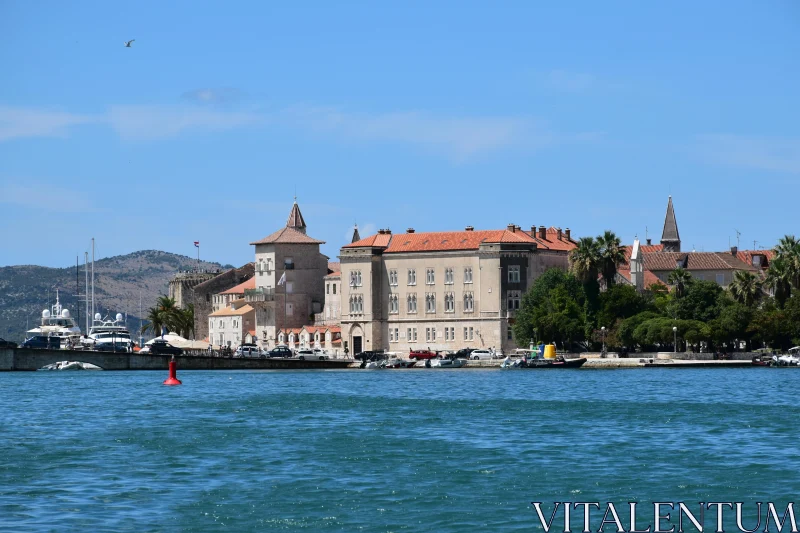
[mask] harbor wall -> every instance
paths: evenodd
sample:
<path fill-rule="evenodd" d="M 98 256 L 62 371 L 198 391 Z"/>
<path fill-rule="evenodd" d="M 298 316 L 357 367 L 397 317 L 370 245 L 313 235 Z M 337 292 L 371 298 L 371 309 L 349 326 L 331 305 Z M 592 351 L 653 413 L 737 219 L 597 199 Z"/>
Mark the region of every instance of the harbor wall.
<path fill-rule="evenodd" d="M 168 370 L 171 355 L 147 355 L 85 351 L 47 350 L 13 349 L 0 349 L 0 371 L 34 371 L 47 365 L 66 360 L 90 363 L 106 370 Z M 218 370 L 255 369 L 317 369 L 346 368 L 353 361 L 337 359 L 323 361 L 290 359 L 230 358 L 184 355 L 175 357 L 179 370 Z"/>

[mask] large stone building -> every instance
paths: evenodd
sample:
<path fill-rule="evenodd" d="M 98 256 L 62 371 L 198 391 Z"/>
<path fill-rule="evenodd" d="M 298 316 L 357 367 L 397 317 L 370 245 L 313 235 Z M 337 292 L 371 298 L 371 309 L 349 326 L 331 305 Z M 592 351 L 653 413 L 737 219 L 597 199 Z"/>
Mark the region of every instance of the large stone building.
<path fill-rule="evenodd" d="M 548 268 L 568 268 L 568 251 L 576 247 L 568 230 L 532 226 L 529 232 L 513 224 L 502 230 L 475 231 L 473 227 L 453 232 L 418 233 L 410 228 L 406 233 L 394 235 L 388 230 L 381 230 L 376 234 L 341 247 L 341 317 L 343 346 L 351 355 L 364 350 L 384 350 L 403 353 L 415 348 L 451 350 L 467 347 L 476 347 L 509 350 L 516 346 L 511 331 L 515 311 L 519 308 L 522 296 L 535 279 Z"/>
<path fill-rule="evenodd" d="M 311 322 L 315 314 L 322 312 L 325 299 L 325 288 L 324 277 L 329 273 L 327 256 L 320 252 L 320 245 L 325 243 L 307 235 L 305 221 L 295 200 L 285 227 L 260 240 L 251 243 L 255 248 L 255 288 L 245 290 L 245 299 L 255 310 L 255 333 L 264 347 L 272 347 L 277 343 L 279 334 L 293 328 L 301 328 Z"/>
<path fill-rule="evenodd" d="M 185 292 L 191 297 L 184 302 L 194 304 L 195 324 L 195 339 L 204 339 L 209 336 L 208 321 L 209 314 L 223 307 L 215 297 L 225 291 L 243 283 L 254 276 L 254 263 L 248 263 L 239 268 L 234 268 L 217 274 L 211 278 L 193 286 L 191 292 Z"/>
<path fill-rule="evenodd" d="M 218 349 L 226 347 L 235 348 L 242 344 L 248 334 L 255 327 L 255 310 L 242 299 L 232 301 L 226 306 L 211 313 L 208 318 L 209 338 L 209 343 Z"/>

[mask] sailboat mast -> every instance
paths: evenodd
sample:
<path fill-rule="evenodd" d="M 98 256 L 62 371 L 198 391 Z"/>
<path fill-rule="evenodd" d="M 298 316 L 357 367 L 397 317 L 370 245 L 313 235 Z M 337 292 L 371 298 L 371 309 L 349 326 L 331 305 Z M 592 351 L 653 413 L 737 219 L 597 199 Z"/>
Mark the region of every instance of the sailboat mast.
<path fill-rule="evenodd" d="M 88 335 L 90 327 L 89 301 L 88 288 L 88 252 L 85 252 L 85 283 L 84 296 L 85 300 L 86 322 L 86 327 L 85 334 Z"/>
<path fill-rule="evenodd" d="M 76 298 L 77 320 L 76 324 L 80 324 L 80 311 L 79 300 L 80 296 L 79 283 L 79 256 L 76 256 Z"/>
<path fill-rule="evenodd" d="M 95 250 L 95 240 L 96 239 L 92 238 L 92 254 L 91 277 L 91 300 L 92 298 L 91 307 L 91 315 L 93 320 L 95 313 L 94 285 L 94 272 Z"/>

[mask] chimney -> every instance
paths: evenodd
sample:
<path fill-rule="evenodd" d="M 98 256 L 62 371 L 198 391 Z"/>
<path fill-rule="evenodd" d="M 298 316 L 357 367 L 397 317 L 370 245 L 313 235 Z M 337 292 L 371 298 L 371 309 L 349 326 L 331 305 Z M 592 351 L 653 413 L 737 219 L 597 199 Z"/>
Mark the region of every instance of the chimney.
<path fill-rule="evenodd" d="M 738 252 L 738 247 L 734 246 L 733 245 L 730 249 L 730 251 L 731 255 L 736 256 Z"/>
<path fill-rule="evenodd" d="M 534 238 L 536 238 L 537 234 L 537 227 L 534 225 L 532 225 L 530 231 L 530 235 Z"/>
<path fill-rule="evenodd" d="M 391 235 L 391 230 L 388 228 L 387 227 L 384 231 L 385 234 L 390 235 Z"/>
<path fill-rule="evenodd" d="M 509 224 L 508 223 L 507 230 L 513 232 L 515 231 L 515 225 L 513 224 Z"/>
<path fill-rule="evenodd" d="M 472 226 L 466 226 L 465 229 L 465 231 L 470 231 L 468 232 L 474 231 L 474 227 Z"/>
<path fill-rule="evenodd" d="M 539 226 L 539 238 L 543 240 L 546 240 L 546 230 L 545 226 L 541 225 L 543 226 Z"/>
<path fill-rule="evenodd" d="M 650 246 L 651 244 L 652 246 L 652 240 L 651 238 L 647 238 L 646 241 L 646 245 Z"/>
<path fill-rule="evenodd" d="M 571 232 L 570 228 L 566 228 L 565 232 L 566 238 L 567 240 L 571 240 Z"/>
<path fill-rule="evenodd" d="M 383 229 L 379 229 L 378 232 L 378 234 L 382 234 L 380 235 L 384 234 L 384 230 Z"/>
<path fill-rule="evenodd" d="M 408 228 L 407 231 L 408 235 L 409 234 L 415 233 L 415 232 L 414 228 Z"/>
<path fill-rule="evenodd" d="M 561 228 L 557 228 L 557 240 L 562 240 L 562 232 Z"/>

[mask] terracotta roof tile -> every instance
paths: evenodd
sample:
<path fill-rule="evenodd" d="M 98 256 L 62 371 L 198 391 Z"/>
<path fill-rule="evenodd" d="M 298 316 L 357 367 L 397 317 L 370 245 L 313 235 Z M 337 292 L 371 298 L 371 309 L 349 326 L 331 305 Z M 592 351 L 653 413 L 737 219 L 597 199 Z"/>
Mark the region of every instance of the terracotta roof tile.
<path fill-rule="evenodd" d="M 482 243 L 509 243 L 532 244 L 538 242 L 527 233 L 521 230 L 514 231 L 506 230 L 487 230 L 444 232 L 431 232 L 392 234 L 380 234 L 373 235 L 351 244 L 344 246 L 344 248 L 369 247 L 380 247 L 385 248 L 385 253 L 395 253 L 462 250 L 477 250 Z M 542 241 L 543 247 L 558 246 L 570 246 L 570 241 L 558 241 L 556 246 L 550 241 Z"/>
<path fill-rule="evenodd" d="M 558 229 L 554 227 L 551 227 L 546 230 L 545 239 L 540 239 L 537 232 L 532 231 L 524 232 L 528 235 L 532 236 L 536 242 L 539 248 L 554 251 L 569 251 L 577 247 L 577 242 L 571 239 L 568 239 L 563 232 L 560 241 L 558 238 Z"/>
<path fill-rule="evenodd" d="M 246 281 L 218 294 L 244 294 L 245 289 L 255 289 L 255 276 Z"/>
<path fill-rule="evenodd" d="M 310 237 L 294 228 L 289 227 L 285 227 L 260 240 L 250 243 L 251 245 L 280 243 L 283 244 L 324 244 L 324 242 Z"/>
<path fill-rule="evenodd" d="M 772 260 L 774 256 L 773 250 L 741 250 L 737 252 L 737 257 L 740 261 L 758 268 L 764 269 L 768 268 L 769 264 Z M 762 261 L 759 267 L 753 264 L 753 257 L 758 255 L 765 257 L 767 261 Z"/>
<path fill-rule="evenodd" d="M 645 270 L 659 271 L 674 270 L 679 261 L 686 261 L 686 269 L 691 271 L 696 270 L 747 270 L 752 271 L 756 269 L 725 252 L 656 252 L 643 254 Z"/>
<path fill-rule="evenodd" d="M 340 262 L 333 262 L 329 261 L 328 264 L 328 275 L 329 275 L 342 272 L 341 271 L 341 266 Z"/>
<path fill-rule="evenodd" d="M 255 310 L 254 308 L 247 304 L 246 304 L 234 309 L 227 307 L 223 308 L 208 315 L 209 317 L 228 316 L 240 316 L 248 313 Z"/>

